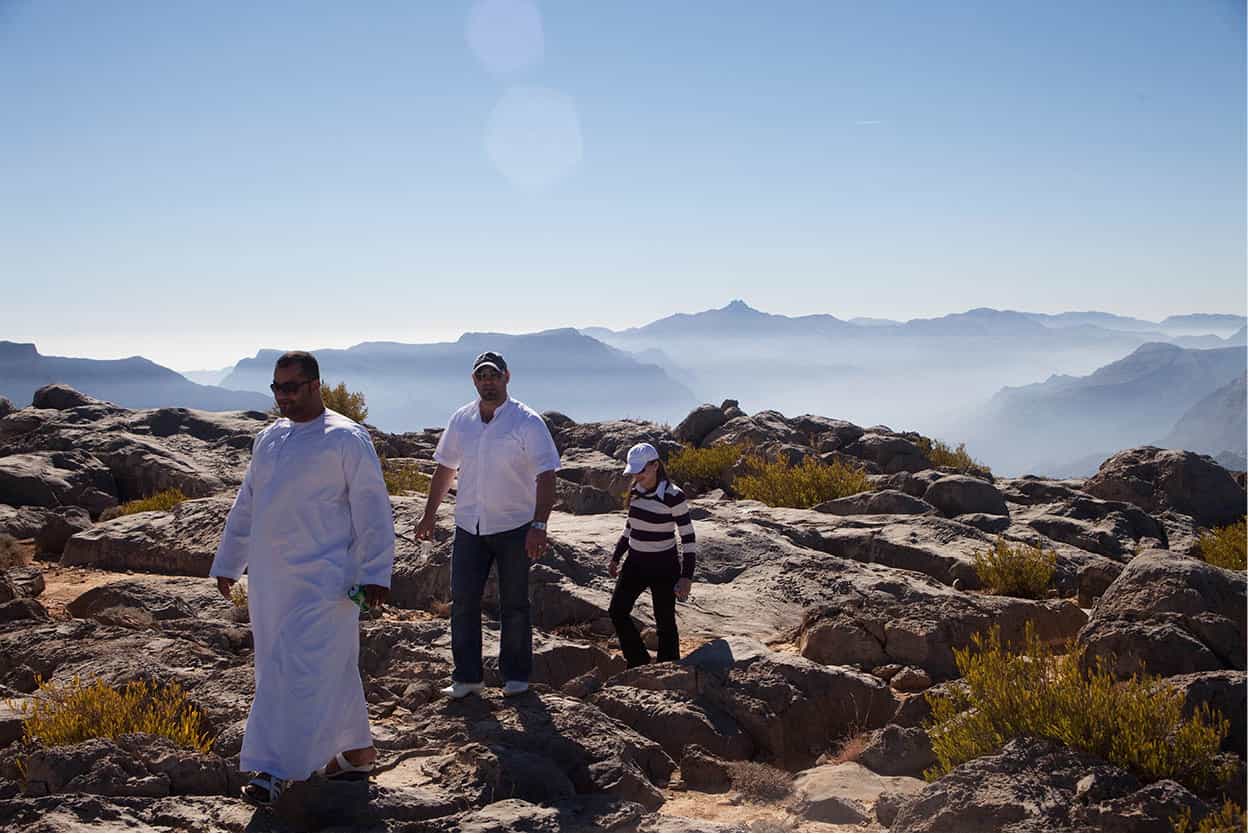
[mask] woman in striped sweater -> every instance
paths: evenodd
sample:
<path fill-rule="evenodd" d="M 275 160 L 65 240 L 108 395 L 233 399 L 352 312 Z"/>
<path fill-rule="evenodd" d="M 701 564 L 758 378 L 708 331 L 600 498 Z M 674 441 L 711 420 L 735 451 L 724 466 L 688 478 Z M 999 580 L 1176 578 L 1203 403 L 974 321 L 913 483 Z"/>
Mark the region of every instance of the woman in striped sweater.
<path fill-rule="evenodd" d="M 629 514 L 625 529 L 615 548 L 609 572 L 618 579 L 608 611 L 618 634 L 620 647 L 630 668 L 650 662 L 650 657 L 631 617 L 633 606 L 643 590 L 650 589 L 658 640 L 658 661 L 679 660 L 679 642 L 675 616 L 675 602 L 689 598 L 695 562 L 695 539 L 687 503 L 683 492 L 668 480 L 657 450 L 650 443 L 640 443 L 630 449 L 624 474 L 634 476 L 629 498 Z M 627 550 L 628 557 L 621 569 L 620 560 Z"/>

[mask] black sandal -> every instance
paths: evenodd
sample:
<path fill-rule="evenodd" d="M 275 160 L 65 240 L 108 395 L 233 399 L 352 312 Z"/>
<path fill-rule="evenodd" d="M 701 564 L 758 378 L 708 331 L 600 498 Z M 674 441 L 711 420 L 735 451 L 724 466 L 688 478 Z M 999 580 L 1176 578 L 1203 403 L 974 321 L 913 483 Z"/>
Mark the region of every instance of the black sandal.
<path fill-rule="evenodd" d="M 246 801 L 257 806 L 266 807 L 270 806 L 277 801 L 285 788 L 286 781 L 275 777 L 270 774 L 261 772 L 249 781 L 241 790 L 241 797 Z"/>

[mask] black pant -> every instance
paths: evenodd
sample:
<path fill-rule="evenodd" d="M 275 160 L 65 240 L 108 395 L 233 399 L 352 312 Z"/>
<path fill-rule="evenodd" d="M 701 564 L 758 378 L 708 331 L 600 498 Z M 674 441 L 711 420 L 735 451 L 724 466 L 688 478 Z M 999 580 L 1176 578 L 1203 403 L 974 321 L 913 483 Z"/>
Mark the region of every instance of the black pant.
<path fill-rule="evenodd" d="M 620 646 L 629 668 L 649 663 L 650 656 L 638 631 L 631 618 L 632 608 L 643 590 L 650 589 L 658 641 L 658 661 L 675 661 L 679 659 L 679 641 L 675 615 L 675 586 L 680 578 L 679 563 L 666 557 L 649 558 L 644 554 L 630 554 L 625 561 L 619 574 L 608 612 L 616 630 Z"/>

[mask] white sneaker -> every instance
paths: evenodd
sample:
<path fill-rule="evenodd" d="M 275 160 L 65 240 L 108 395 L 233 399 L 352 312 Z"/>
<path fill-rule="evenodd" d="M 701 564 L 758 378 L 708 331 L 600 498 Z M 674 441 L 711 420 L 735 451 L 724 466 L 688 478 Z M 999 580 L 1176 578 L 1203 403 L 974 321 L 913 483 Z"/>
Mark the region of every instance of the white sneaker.
<path fill-rule="evenodd" d="M 529 683 L 525 681 L 506 681 L 502 689 L 502 694 L 506 697 L 514 696 L 522 694 L 529 690 Z"/>
<path fill-rule="evenodd" d="M 452 699 L 459 700 L 471 694 L 479 694 L 483 689 L 483 683 L 470 683 L 455 681 L 450 686 L 440 689 L 442 694 Z"/>

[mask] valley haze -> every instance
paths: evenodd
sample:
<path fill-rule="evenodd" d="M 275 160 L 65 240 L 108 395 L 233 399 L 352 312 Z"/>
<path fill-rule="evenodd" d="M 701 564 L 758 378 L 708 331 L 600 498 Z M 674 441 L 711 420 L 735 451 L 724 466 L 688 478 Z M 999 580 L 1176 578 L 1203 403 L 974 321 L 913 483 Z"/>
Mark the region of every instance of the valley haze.
<path fill-rule="evenodd" d="M 473 397 L 467 371 L 473 357 L 488 348 L 504 353 L 513 369 L 512 394 L 541 411 L 559 411 L 580 422 L 632 417 L 675 424 L 699 403 L 738 399 L 748 412 L 772 408 L 788 415 L 823 414 L 857 423 L 924 432 L 954 445 L 965 441 L 971 454 L 1000 473 L 1086 476 L 1111 452 L 1136 445 L 1174 443 L 1233 465 L 1246 456 L 1243 393 L 1246 318 L 1227 314 L 1178 315 L 1155 321 L 1095 311 L 1046 314 L 982 308 L 925 320 L 843 319 L 827 314 L 788 316 L 765 313 L 738 299 L 719 308 L 673 315 L 631 329 L 565 328 L 522 334 L 476 332 L 436 343 L 366 342 L 347 348 L 317 348 L 314 343 L 267 348 L 226 368 L 175 373 L 139 356 L 119 361 L 43 357 L 32 344 L 0 343 L 0 394 L 21 405 L 38 386 L 57 381 L 131 408 L 177 406 L 209 410 L 266 409 L 273 362 L 284 349 L 311 349 L 319 358 L 325 379 L 365 393 L 371 424 L 391 433 L 441 426 L 454 408 Z"/>

